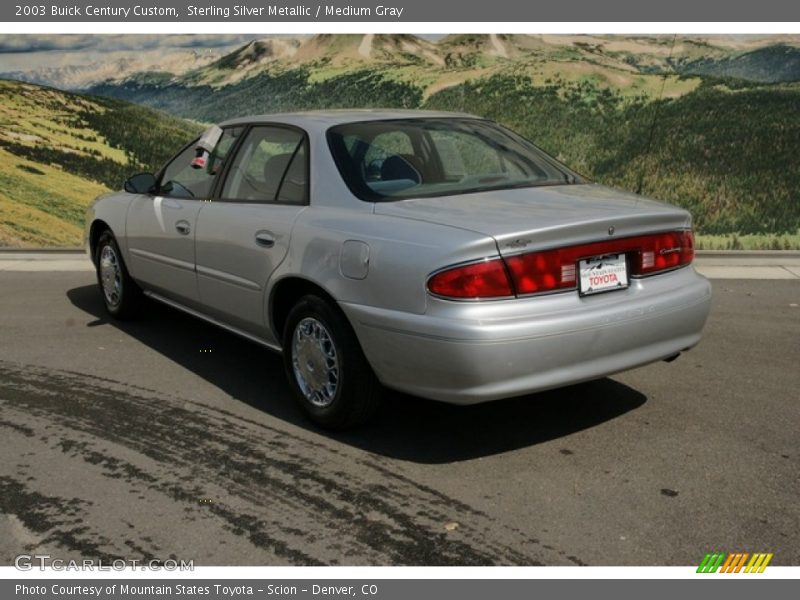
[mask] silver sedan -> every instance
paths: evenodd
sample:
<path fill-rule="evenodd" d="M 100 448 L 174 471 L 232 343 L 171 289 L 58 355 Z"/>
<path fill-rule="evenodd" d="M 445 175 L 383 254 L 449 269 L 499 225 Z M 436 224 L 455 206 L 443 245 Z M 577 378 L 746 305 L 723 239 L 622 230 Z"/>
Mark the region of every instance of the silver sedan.
<path fill-rule="evenodd" d="M 242 118 L 215 125 L 185 147 L 156 174 L 137 174 L 125 182 L 125 190 L 98 198 L 89 211 L 87 238 L 106 308 L 116 318 L 130 318 L 140 311 L 145 295 L 283 353 L 289 384 L 304 413 L 321 426 L 340 428 L 363 422 L 375 410 L 384 387 L 455 404 L 477 403 L 577 383 L 675 356 L 698 343 L 710 308 L 710 284 L 694 271 L 691 217 L 685 210 L 589 182 L 519 136 L 491 121 L 463 114 L 409 111 L 327 111 Z"/>

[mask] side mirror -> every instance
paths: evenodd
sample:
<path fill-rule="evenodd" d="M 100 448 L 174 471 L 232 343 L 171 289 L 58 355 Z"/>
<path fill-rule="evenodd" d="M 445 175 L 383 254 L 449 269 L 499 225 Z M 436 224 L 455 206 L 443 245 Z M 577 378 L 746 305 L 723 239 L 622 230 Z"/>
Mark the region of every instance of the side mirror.
<path fill-rule="evenodd" d="M 139 173 L 127 179 L 124 184 L 124 190 L 129 193 L 144 194 L 151 192 L 156 185 L 156 179 L 154 175 L 150 173 Z"/>

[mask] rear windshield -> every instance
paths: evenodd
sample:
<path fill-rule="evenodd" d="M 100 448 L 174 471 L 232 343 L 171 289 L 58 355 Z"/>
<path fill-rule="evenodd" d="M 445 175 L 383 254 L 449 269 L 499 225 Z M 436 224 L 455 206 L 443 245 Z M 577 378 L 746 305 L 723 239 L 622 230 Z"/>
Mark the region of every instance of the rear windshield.
<path fill-rule="evenodd" d="M 527 141 L 494 123 L 477 119 L 425 118 L 350 123 L 333 127 L 328 132 L 328 142 L 340 172 L 353 193 L 364 201 L 385 201 L 424 197 L 463 194 L 491 190 L 575 183 L 576 175 Z"/>

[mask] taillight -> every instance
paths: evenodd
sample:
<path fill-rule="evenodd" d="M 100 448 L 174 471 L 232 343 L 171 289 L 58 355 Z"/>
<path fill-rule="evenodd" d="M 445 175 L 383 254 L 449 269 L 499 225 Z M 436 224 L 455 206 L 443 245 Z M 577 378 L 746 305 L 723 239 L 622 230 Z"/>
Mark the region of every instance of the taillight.
<path fill-rule="evenodd" d="M 566 248 L 546 251 L 516 255 L 505 259 L 514 281 L 518 294 L 527 294 L 540 293 L 572 288 L 576 287 L 576 259 L 573 253 L 578 248 Z"/>
<path fill-rule="evenodd" d="M 647 241 L 638 252 L 633 267 L 634 275 L 644 275 L 675 268 L 692 262 L 694 255 L 694 243 L 692 231 L 677 231 L 647 236 Z"/>
<path fill-rule="evenodd" d="M 431 293 L 448 298 L 469 299 L 513 297 L 514 293 L 507 271 L 502 259 L 497 258 L 451 268 L 434 274 L 428 281 L 428 288 Z"/>
<path fill-rule="evenodd" d="M 694 258 L 694 244 L 692 232 L 681 230 L 604 241 L 486 260 L 482 262 L 459 266 L 439 272 L 429 279 L 428 288 L 432 293 L 444 297 L 463 299 L 498 298 L 559 291 L 576 288 L 577 284 L 577 269 L 579 260 L 611 254 L 626 254 L 629 258 L 629 274 L 633 277 L 650 275 L 689 264 Z"/>

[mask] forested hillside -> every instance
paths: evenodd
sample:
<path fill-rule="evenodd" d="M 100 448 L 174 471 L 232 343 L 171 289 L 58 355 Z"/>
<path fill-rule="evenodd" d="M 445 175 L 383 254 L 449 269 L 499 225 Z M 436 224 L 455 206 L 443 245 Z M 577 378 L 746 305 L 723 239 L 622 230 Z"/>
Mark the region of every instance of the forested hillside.
<path fill-rule="evenodd" d="M 701 87 L 679 98 L 648 102 L 595 90 L 563 89 L 557 86 L 536 87 L 528 78 L 493 77 L 456 86 L 433 95 L 424 105 L 429 108 L 466 111 L 495 118 L 538 143 L 541 147 L 595 180 L 682 205 L 692 211 L 697 228 L 703 233 L 792 233 L 800 228 L 800 100 L 800 84 L 765 86 L 740 84 L 733 89 L 721 81 L 706 81 Z"/>
<path fill-rule="evenodd" d="M 800 80 L 800 48 L 783 44 L 778 44 L 771 46 L 716 59 L 712 58 L 705 58 L 678 63 L 676 67 L 680 72 L 707 76 L 737 78 L 768 83 L 796 81 Z"/>
<path fill-rule="evenodd" d="M 86 95 L 0 79 L 0 245 L 73 245 L 80 242 L 84 206 L 101 191 L 119 187 L 126 176 L 137 171 L 155 169 L 204 124 L 244 115 L 323 108 L 424 108 L 461 111 L 490 117 L 516 130 L 589 178 L 684 206 L 691 211 L 702 234 L 768 235 L 769 248 L 800 243 L 800 40 L 790 36 L 768 38 L 644 36 L 544 36 L 464 34 L 448 36 L 435 42 L 408 35 L 333 35 L 255 40 L 220 58 L 179 73 L 145 71 L 98 83 Z"/>
<path fill-rule="evenodd" d="M 154 170 L 173 154 L 176 147 L 186 142 L 199 126 L 153 110 L 121 101 L 70 93 L 25 83 L 0 80 L 0 246 L 75 246 L 81 243 L 85 208 L 96 196 L 110 189 L 119 189 L 126 177 L 137 171 Z"/>
<path fill-rule="evenodd" d="M 698 39 L 664 37 L 576 37 L 455 35 L 433 44 L 408 36 L 332 36 L 328 34 L 293 46 L 252 43 L 212 64 L 181 77 L 147 73 L 93 87 L 94 94 L 122 97 L 185 117 L 211 122 L 242 115 L 305 109 L 391 107 L 454 110 L 490 117 L 515 129 L 590 178 L 684 206 L 692 212 L 702 233 L 796 233 L 800 227 L 800 76 L 798 48 L 784 43 L 740 50 Z"/>

